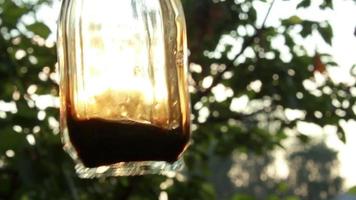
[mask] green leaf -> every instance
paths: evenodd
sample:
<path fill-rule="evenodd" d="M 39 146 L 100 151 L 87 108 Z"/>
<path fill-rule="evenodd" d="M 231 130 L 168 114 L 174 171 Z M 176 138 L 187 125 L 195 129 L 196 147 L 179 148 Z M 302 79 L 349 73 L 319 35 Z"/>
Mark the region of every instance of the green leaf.
<path fill-rule="evenodd" d="M 281 182 L 283 183 L 278 184 L 277 189 L 277 191 L 283 193 L 283 192 L 287 192 L 288 190 L 288 184 L 285 182 Z"/>
<path fill-rule="evenodd" d="M 332 0 L 324 0 L 322 4 L 319 6 L 321 9 L 325 9 L 328 8 L 333 9 L 333 4 Z"/>
<path fill-rule="evenodd" d="M 241 194 L 237 194 L 235 195 L 230 199 L 233 200 L 254 200 L 254 198 L 252 196 L 248 195 Z"/>
<path fill-rule="evenodd" d="M 20 99 L 20 100 L 16 102 L 16 106 L 18 110 L 19 111 L 15 114 L 14 115 L 12 119 L 15 124 L 17 124 L 28 127 L 34 126 L 39 123 L 38 119 L 37 118 L 37 112 L 36 108 L 30 108 L 27 103 L 24 99 Z"/>
<path fill-rule="evenodd" d="M 297 8 L 305 8 L 310 6 L 311 4 L 311 0 L 304 0 L 300 2 L 297 6 Z"/>
<path fill-rule="evenodd" d="M 49 28 L 43 23 L 39 22 L 36 22 L 36 23 L 26 26 L 27 29 L 35 34 L 40 36 L 45 39 L 48 37 L 51 32 Z"/>
<path fill-rule="evenodd" d="M 20 199 L 23 200 L 30 200 L 30 199 L 27 194 L 24 194 L 23 197 L 22 195 Z"/>
<path fill-rule="evenodd" d="M 347 139 L 346 138 L 346 134 L 344 129 L 340 126 L 338 126 L 337 129 L 337 135 L 342 142 L 345 143 L 346 143 Z"/>
<path fill-rule="evenodd" d="M 278 196 L 276 195 L 271 195 L 266 199 L 269 200 L 279 200 Z"/>
<path fill-rule="evenodd" d="M 326 42 L 330 45 L 332 45 L 333 31 L 331 25 L 328 23 L 327 23 L 323 26 L 318 26 L 318 30 L 320 34 L 324 40 Z"/>
<path fill-rule="evenodd" d="M 23 15 L 29 11 L 29 9 L 25 7 L 21 7 L 17 5 L 12 1 L 5 1 L 4 5 L 1 6 L 3 11 L 1 14 L 2 24 L 9 27 L 16 27 L 16 25 L 18 21 Z"/>
<path fill-rule="evenodd" d="M 204 192 L 206 195 L 210 196 L 214 196 L 215 194 L 214 189 L 212 185 L 207 183 L 203 183 L 201 186 L 201 188 Z"/>
<path fill-rule="evenodd" d="M 10 149 L 15 150 L 21 149 L 26 146 L 27 146 L 27 141 L 24 134 L 14 132 L 11 127 L 6 127 L 8 128 L 0 129 L 0 154 L 1 154 Z"/>
<path fill-rule="evenodd" d="M 312 139 L 308 136 L 303 134 L 299 134 L 298 136 L 297 134 L 297 138 L 303 143 L 307 143 Z"/>
<path fill-rule="evenodd" d="M 350 70 L 350 73 L 352 76 L 356 76 L 356 64 L 352 66 Z"/>
<path fill-rule="evenodd" d="M 305 20 L 304 20 L 301 24 L 303 28 L 301 32 L 301 34 L 304 38 L 312 34 L 312 32 L 317 25 L 317 23 L 313 21 Z"/>
<path fill-rule="evenodd" d="M 331 67 L 338 67 L 339 66 L 336 62 L 332 61 L 330 61 L 325 64 Z"/>
<path fill-rule="evenodd" d="M 356 186 L 355 186 L 351 188 L 350 188 L 347 193 L 352 195 L 356 195 Z"/>
<path fill-rule="evenodd" d="M 282 24 L 286 26 L 291 25 L 301 24 L 303 21 L 301 18 L 295 15 L 293 16 L 290 17 L 290 18 L 282 20 Z"/>
<path fill-rule="evenodd" d="M 285 199 L 287 200 L 299 200 L 299 198 L 295 196 L 290 196 Z"/>

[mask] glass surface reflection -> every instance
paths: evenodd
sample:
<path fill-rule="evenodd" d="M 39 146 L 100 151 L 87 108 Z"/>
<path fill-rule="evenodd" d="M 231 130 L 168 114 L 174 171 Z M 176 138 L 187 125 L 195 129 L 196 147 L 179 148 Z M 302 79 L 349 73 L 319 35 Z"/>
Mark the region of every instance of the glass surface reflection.
<path fill-rule="evenodd" d="M 186 37 L 184 16 L 180 2 L 175 0 L 127 0 L 123 1 L 109 0 L 93 0 L 89 1 L 81 0 L 68 0 L 63 2 L 59 26 L 58 49 L 61 79 L 61 124 L 65 149 L 77 163 L 77 172 L 82 177 L 91 177 L 105 175 L 130 175 L 152 173 L 164 173 L 173 171 L 181 167 L 180 157 L 188 145 L 190 134 L 190 123 L 189 96 L 187 90 Z"/>

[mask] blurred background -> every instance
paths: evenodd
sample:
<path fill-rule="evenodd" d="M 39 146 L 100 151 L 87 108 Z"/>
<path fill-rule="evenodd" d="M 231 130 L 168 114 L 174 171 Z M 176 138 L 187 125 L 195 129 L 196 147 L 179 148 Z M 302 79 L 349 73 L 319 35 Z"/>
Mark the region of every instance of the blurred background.
<path fill-rule="evenodd" d="M 58 86 L 58 75 L 56 71 L 56 24 L 61 2 L 56 0 L 0 0 L 0 200 L 19 199 L 23 200 L 42 199 L 112 199 L 127 200 L 154 199 L 165 200 L 186 199 L 251 200 L 257 199 L 280 200 L 356 199 L 356 163 L 353 156 L 356 151 L 355 119 L 356 79 L 356 0 L 225 0 L 182 0 L 187 20 L 190 56 L 190 88 L 192 104 L 193 131 L 192 144 L 184 156 L 186 168 L 175 177 L 154 176 L 105 178 L 89 180 L 78 178 L 74 171 L 74 162 L 63 152 L 59 137 Z"/>

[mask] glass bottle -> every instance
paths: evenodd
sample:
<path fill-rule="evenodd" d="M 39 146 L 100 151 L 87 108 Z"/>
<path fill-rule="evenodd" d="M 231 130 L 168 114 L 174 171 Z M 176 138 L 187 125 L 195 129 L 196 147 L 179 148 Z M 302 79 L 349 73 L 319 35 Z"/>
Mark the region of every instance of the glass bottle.
<path fill-rule="evenodd" d="M 151 174 L 168 174 L 182 168 L 182 154 L 188 146 L 190 135 L 190 119 L 189 96 L 187 86 L 187 55 L 185 21 L 180 0 L 63 0 L 58 28 L 58 52 L 60 77 L 60 95 L 61 103 L 60 107 L 62 140 L 65 149 L 76 163 L 76 170 L 80 177 L 87 178 L 102 176 L 117 176 Z"/>

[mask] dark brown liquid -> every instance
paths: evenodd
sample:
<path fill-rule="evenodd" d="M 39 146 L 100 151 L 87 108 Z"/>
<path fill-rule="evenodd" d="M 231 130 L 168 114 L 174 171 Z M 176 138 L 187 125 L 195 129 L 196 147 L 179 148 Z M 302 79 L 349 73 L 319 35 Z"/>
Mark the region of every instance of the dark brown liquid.
<path fill-rule="evenodd" d="M 184 134 L 181 128 L 170 130 L 160 128 L 155 126 L 134 122 L 126 123 L 113 122 L 100 119 L 79 120 L 68 116 L 67 121 L 70 141 L 75 148 L 81 160 L 86 167 L 95 167 L 112 164 L 120 162 L 141 161 L 162 161 L 173 162 L 177 160 L 180 154 L 184 151 L 189 139 L 189 134 Z"/>

